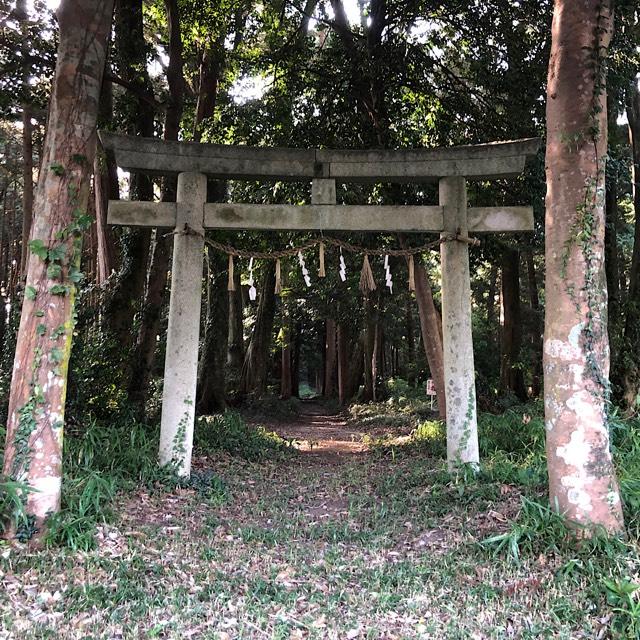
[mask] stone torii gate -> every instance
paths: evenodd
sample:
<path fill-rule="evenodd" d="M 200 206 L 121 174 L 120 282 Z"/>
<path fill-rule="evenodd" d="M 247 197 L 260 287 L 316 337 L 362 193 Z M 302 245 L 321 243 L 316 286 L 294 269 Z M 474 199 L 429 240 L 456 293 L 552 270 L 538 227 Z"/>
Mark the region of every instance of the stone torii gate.
<path fill-rule="evenodd" d="M 100 132 L 101 143 L 121 169 L 155 175 L 178 175 L 177 203 L 109 201 L 108 224 L 175 229 L 161 424 L 160 464 L 176 461 L 180 475 L 190 475 L 195 409 L 205 229 L 427 232 L 455 235 L 462 240 L 441 243 L 442 309 L 445 393 L 447 409 L 447 456 L 450 468 L 466 463 L 479 463 L 468 244 L 468 233 L 533 231 L 532 207 L 467 207 L 466 181 L 515 177 L 523 171 L 527 158 L 536 154 L 540 140 L 533 139 L 437 149 L 370 150 L 293 149 L 219 145 L 165 141 Z M 206 203 L 206 177 L 221 179 L 311 181 L 311 204 L 306 206 Z M 404 206 L 336 205 L 336 182 L 439 182 L 439 204 L 435 206 Z"/>

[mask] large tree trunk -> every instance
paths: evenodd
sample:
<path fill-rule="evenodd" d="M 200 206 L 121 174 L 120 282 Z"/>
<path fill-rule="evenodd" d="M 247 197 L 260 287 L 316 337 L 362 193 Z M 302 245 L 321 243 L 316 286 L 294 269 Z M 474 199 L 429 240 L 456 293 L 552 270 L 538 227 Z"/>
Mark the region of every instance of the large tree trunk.
<path fill-rule="evenodd" d="M 419 313 L 422 339 L 429 368 L 436 392 L 439 415 L 442 420 L 446 419 L 446 405 L 444 375 L 444 367 L 443 344 L 441 329 L 442 320 L 439 313 L 434 304 L 432 290 L 424 266 L 416 260 L 414 271 L 416 289 L 415 294 Z"/>
<path fill-rule="evenodd" d="M 40 530 L 48 514 L 60 510 L 62 467 L 62 441 L 68 366 L 72 341 L 74 299 L 81 249 L 80 234 L 85 227 L 93 155 L 98 102 L 113 8 L 112 2 L 91 0 L 63 0 L 58 11 L 60 38 L 49 116 L 49 123 L 35 203 L 29 255 L 27 262 L 27 281 L 22 309 L 10 396 L 4 464 L 4 475 L 28 484 L 33 491 L 24 496 L 27 511 L 35 520 L 35 526 Z"/>
<path fill-rule="evenodd" d="M 587 527 L 586 532 L 598 525 L 613 533 L 623 528 L 621 503 L 610 452 L 607 413 L 609 363 L 606 309 L 607 302 L 604 263 L 604 165 L 607 146 L 606 91 L 606 68 L 601 59 L 609 44 L 612 26 L 611 3 L 606 0 L 555 0 L 548 82 L 546 171 L 547 179 L 546 216 L 546 313 L 544 351 L 546 444 L 551 505 L 573 522 Z"/>
<path fill-rule="evenodd" d="M 521 309 L 519 268 L 520 260 L 518 251 L 506 249 L 503 254 L 502 267 L 502 287 L 503 321 L 501 341 L 501 366 L 500 385 L 502 390 L 511 392 L 522 401 L 526 401 L 527 395 L 522 367 L 518 366 L 522 344 Z"/>
<path fill-rule="evenodd" d="M 268 358 L 275 311 L 275 264 L 270 260 L 265 266 L 262 272 L 264 280 L 260 292 L 260 298 L 255 323 L 243 366 L 241 384 L 241 393 L 260 395 L 266 392 L 268 367 Z"/>

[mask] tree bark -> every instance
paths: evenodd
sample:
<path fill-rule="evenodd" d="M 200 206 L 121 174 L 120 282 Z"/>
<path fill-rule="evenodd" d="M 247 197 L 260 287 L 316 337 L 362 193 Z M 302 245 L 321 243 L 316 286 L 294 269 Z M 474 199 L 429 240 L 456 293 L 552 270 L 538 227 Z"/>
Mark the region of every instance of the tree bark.
<path fill-rule="evenodd" d="M 526 401 L 527 395 L 522 367 L 518 366 L 522 344 L 521 309 L 519 268 L 520 262 L 519 251 L 505 249 L 502 259 L 502 288 L 503 322 L 501 340 L 501 366 L 500 385 L 502 390 L 512 392 L 521 401 Z"/>
<path fill-rule="evenodd" d="M 439 415 L 442 420 L 446 419 L 446 403 L 444 377 L 444 365 L 443 344 L 441 330 L 442 321 L 439 313 L 434 304 L 432 290 L 424 266 L 417 260 L 414 267 L 415 285 L 416 289 L 415 294 L 419 313 L 422 339 L 429 368 L 436 392 Z"/>
<path fill-rule="evenodd" d="M 27 281 L 22 309 L 10 396 L 4 466 L 5 476 L 27 483 L 33 491 L 24 496 L 27 513 L 33 517 L 36 529 L 41 530 L 47 515 L 59 511 L 62 479 L 62 440 L 67 377 L 73 330 L 74 299 L 81 249 L 81 232 L 87 225 L 86 209 L 88 204 L 90 175 L 93 159 L 97 110 L 113 7 L 112 2 L 91 0 L 63 0 L 57 12 L 60 35 L 47 132 L 35 203 L 30 255 L 27 260 Z"/>
<path fill-rule="evenodd" d="M 546 444 L 551 505 L 571 522 L 585 526 L 588 534 L 598 525 L 611 532 L 620 532 L 623 527 L 622 509 L 610 450 L 607 416 L 609 362 L 606 310 L 607 301 L 604 265 L 604 164 L 607 147 L 606 72 L 601 56 L 608 50 L 612 27 L 611 3 L 607 0 L 555 0 L 552 30 L 552 43 L 548 77 L 546 170 L 547 184 L 545 232 L 546 244 L 546 313 L 544 351 Z"/>

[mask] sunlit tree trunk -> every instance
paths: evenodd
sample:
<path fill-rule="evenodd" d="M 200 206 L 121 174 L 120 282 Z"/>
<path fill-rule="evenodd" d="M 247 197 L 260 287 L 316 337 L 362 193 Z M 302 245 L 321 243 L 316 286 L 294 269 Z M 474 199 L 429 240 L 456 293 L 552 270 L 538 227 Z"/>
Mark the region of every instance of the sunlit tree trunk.
<path fill-rule="evenodd" d="M 25 294 L 22 309 L 10 396 L 4 466 L 4 473 L 11 478 L 26 482 L 34 491 L 26 496 L 27 512 L 33 517 L 35 526 L 40 528 L 48 514 L 60 508 L 62 469 L 62 443 L 68 366 L 72 339 L 75 284 L 78 280 L 82 232 L 88 225 L 87 206 L 95 140 L 95 128 L 102 74 L 104 69 L 107 37 L 111 26 L 112 2 L 92 0 L 63 0 L 58 11 L 60 34 L 56 71 L 53 84 L 48 127 L 35 202 Z"/>
<path fill-rule="evenodd" d="M 610 2 L 598 0 L 555 0 L 552 32 L 552 45 L 548 78 L 546 171 L 547 177 L 546 217 L 546 313 L 544 351 L 546 445 L 551 505 L 573 522 L 588 528 L 601 526 L 612 532 L 622 530 L 623 522 L 620 498 L 611 456 L 607 420 L 609 357 L 606 315 L 607 300 L 604 264 L 604 165 L 607 146 L 606 93 L 606 68 L 604 60 L 611 34 L 612 22 Z"/>

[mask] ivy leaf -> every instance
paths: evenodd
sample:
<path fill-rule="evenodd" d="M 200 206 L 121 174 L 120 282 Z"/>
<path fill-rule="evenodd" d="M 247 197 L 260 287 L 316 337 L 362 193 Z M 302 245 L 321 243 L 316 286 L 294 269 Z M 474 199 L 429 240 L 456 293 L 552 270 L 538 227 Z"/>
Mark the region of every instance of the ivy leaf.
<path fill-rule="evenodd" d="M 60 261 L 65 257 L 67 249 L 66 245 L 62 244 L 56 246 L 49 249 L 48 254 L 49 260 L 52 262 L 56 262 Z"/>
<path fill-rule="evenodd" d="M 58 163 L 52 163 L 49 168 L 56 176 L 60 176 L 64 175 L 65 171 L 64 166 Z"/>
<path fill-rule="evenodd" d="M 49 354 L 49 361 L 55 364 L 59 364 L 62 362 L 64 355 L 63 349 L 57 347 L 53 347 Z"/>
<path fill-rule="evenodd" d="M 27 300 L 34 301 L 37 295 L 37 291 L 34 286 L 29 285 L 25 287 L 25 296 Z"/>
<path fill-rule="evenodd" d="M 74 267 L 72 267 L 69 272 L 68 277 L 68 279 L 72 282 L 76 284 L 80 283 L 84 278 L 84 274 L 81 271 Z"/>
<path fill-rule="evenodd" d="M 41 323 L 37 325 L 36 330 L 37 335 L 42 336 L 45 334 L 46 330 L 46 325 L 42 323 Z"/>
<path fill-rule="evenodd" d="M 42 259 L 46 259 L 48 252 L 47 248 L 44 243 L 41 239 L 35 239 L 29 242 L 29 247 L 32 253 Z"/>
<path fill-rule="evenodd" d="M 45 314 L 43 310 L 38 310 L 34 312 L 34 315 L 37 317 L 44 317 Z"/>
<path fill-rule="evenodd" d="M 62 268 L 59 264 L 53 263 L 48 266 L 47 271 L 47 277 L 51 279 L 57 279 L 61 277 L 62 272 Z"/>
<path fill-rule="evenodd" d="M 49 290 L 49 292 L 53 295 L 66 295 L 68 292 L 68 287 L 64 285 L 60 284 L 54 284 Z"/>

